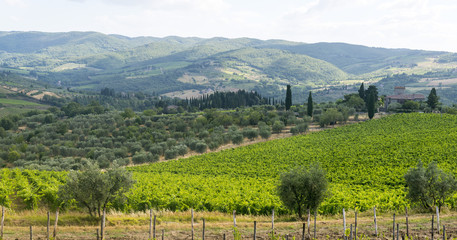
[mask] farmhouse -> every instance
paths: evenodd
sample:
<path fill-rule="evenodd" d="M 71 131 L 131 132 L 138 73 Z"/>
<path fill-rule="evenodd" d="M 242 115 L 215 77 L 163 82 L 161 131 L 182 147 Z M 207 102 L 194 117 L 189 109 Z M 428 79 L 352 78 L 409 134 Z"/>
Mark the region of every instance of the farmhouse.
<path fill-rule="evenodd" d="M 394 102 L 401 103 L 399 104 L 403 104 L 407 101 L 421 101 L 425 100 L 426 97 L 422 94 L 405 94 L 405 87 L 398 86 L 394 88 L 394 95 L 386 96 L 385 101 L 385 107 L 387 110 L 388 105 Z"/>

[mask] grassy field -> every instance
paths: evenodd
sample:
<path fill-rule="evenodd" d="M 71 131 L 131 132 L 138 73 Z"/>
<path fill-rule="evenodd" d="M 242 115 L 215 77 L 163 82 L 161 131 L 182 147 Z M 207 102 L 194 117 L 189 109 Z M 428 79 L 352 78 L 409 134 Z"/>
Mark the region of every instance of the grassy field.
<path fill-rule="evenodd" d="M 32 106 L 43 106 L 43 105 L 33 102 L 22 100 L 14 99 L 0 98 L 0 103 L 2 104 L 15 105 Z"/>
<path fill-rule="evenodd" d="M 35 109 L 37 108 L 30 108 L 22 107 L 24 108 L 14 107 L 8 107 L 4 108 L 0 108 L 0 117 L 4 117 L 10 115 L 20 114 L 25 113 L 31 110 Z"/>
<path fill-rule="evenodd" d="M 106 233 L 106 239 L 148 239 L 149 231 L 149 214 L 142 212 L 129 214 L 111 213 L 107 214 Z M 46 233 L 46 211 L 26 211 L 19 213 L 7 213 L 5 220 L 5 239 L 28 239 L 30 226 L 33 225 L 34 239 L 45 239 Z M 201 239 L 203 230 L 203 219 L 205 219 L 205 239 L 223 239 L 224 233 L 227 239 L 234 239 L 233 215 L 210 212 L 194 212 L 194 239 Z M 80 213 L 64 213 L 59 216 L 58 239 L 95 239 L 97 230 L 99 226 L 99 220 Z M 173 213 L 168 211 L 154 211 L 153 215 L 157 216 L 156 235 L 157 240 L 162 237 L 162 229 L 164 233 L 164 239 L 191 239 L 192 234 L 191 227 L 191 211 Z M 378 231 L 378 237 L 375 236 L 374 223 L 372 213 L 359 213 L 357 221 L 359 239 L 392 239 L 392 213 L 377 215 Z M 236 220 L 236 229 L 240 234 L 242 239 L 253 239 L 254 221 L 256 221 L 256 233 L 257 239 L 270 239 L 272 225 L 270 216 L 255 216 L 237 215 Z M 333 216 L 324 216 L 318 215 L 316 223 L 316 239 L 341 239 L 343 234 L 343 220 L 341 215 Z M 289 234 L 290 238 L 301 239 L 304 221 L 297 221 L 294 216 L 284 215 L 286 216 L 275 217 L 274 229 L 275 235 L 283 237 Z M 409 216 L 409 232 L 413 239 L 430 239 L 431 214 L 424 214 L 416 213 Z M 448 239 L 457 236 L 457 214 L 453 212 L 445 212 L 440 215 L 440 226 L 445 225 Z M 399 224 L 399 232 L 402 237 L 406 232 L 406 219 L 404 213 L 398 211 L 395 222 Z M 355 215 L 354 211 L 348 211 L 346 217 L 347 229 L 351 224 L 355 227 Z M 310 236 L 313 237 L 314 221 L 313 218 L 310 225 Z M 51 213 L 51 233 L 53 228 L 54 217 Z M 438 232 L 435 227 L 435 238 L 438 239 Z"/>

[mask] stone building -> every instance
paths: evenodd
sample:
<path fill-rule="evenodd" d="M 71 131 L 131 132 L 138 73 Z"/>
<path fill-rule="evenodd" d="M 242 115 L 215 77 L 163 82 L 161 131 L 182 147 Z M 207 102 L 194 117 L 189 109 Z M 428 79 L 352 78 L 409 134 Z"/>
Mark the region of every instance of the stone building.
<path fill-rule="evenodd" d="M 405 94 L 405 87 L 398 86 L 394 88 L 394 95 L 386 96 L 385 101 L 385 107 L 387 110 L 388 105 L 394 102 L 401 103 L 399 104 L 403 104 L 407 101 L 422 101 L 426 99 L 426 97 L 422 94 Z"/>

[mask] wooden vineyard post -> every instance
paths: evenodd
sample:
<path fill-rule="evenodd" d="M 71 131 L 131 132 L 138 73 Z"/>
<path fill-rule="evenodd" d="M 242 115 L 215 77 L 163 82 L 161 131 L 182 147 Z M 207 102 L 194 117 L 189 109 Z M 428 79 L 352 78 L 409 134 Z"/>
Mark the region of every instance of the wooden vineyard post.
<path fill-rule="evenodd" d="M 47 211 L 47 226 L 46 239 L 49 240 L 50 236 L 50 213 L 51 212 Z"/>
<path fill-rule="evenodd" d="M 343 210 L 343 239 L 346 239 L 346 215 L 344 207 Z"/>
<path fill-rule="evenodd" d="M 302 240 L 306 239 L 305 238 L 305 231 L 306 225 L 307 224 L 303 223 L 302 234 Z"/>
<path fill-rule="evenodd" d="M 406 222 L 406 235 L 409 239 L 409 227 L 408 214 L 408 210 L 407 206 L 405 206 L 405 210 Z"/>
<path fill-rule="evenodd" d="M 99 240 L 100 238 L 99 230 L 97 227 L 96 232 L 96 239 Z"/>
<path fill-rule="evenodd" d="M 191 211 L 191 239 L 194 240 L 194 212 L 192 208 Z"/>
<path fill-rule="evenodd" d="M 350 226 L 350 234 L 349 239 L 352 240 L 353 236 L 353 227 L 351 223 Z"/>
<path fill-rule="evenodd" d="M 392 229 L 393 236 L 393 240 L 395 240 L 395 212 L 393 215 L 393 231 Z"/>
<path fill-rule="evenodd" d="M 205 238 L 205 220 L 203 217 L 203 225 L 202 236 L 202 240 L 206 239 Z"/>
<path fill-rule="evenodd" d="M 435 239 L 434 238 L 434 215 L 432 215 L 431 230 L 431 240 Z"/>
<path fill-rule="evenodd" d="M 152 239 L 152 223 L 153 225 L 152 216 L 152 209 L 149 209 L 150 220 L 149 223 L 149 239 Z"/>
<path fill-rule="evenodd" d="M 446 234 L 445 225 L 443 225 L 443 235 L 442 239 L 445 240 L 446 240 Z"/>
<path fill-rule="evenodd" d="M 1 239 L 3 239 L 3 235 L 4 221 L 5 211 L 4 206 L 2 206 L 2 210 L 1 223 L 1 228 L 0 232 L 1 231 L 0 235 Z"/>
<path fill-rule="evenodd" d="M 257 228 L 256 230 L 257 224 L 256 220 L 255 222 L 254 220 L 254 235 L 253 239 L 256 240 L 256 232 Z"/>
<path fill-rule="evenodd" d="M 153 239 L 156 239 L 156 215 L 154 215 L 153 228 Z"/>
<path fill-rule="evenodd" d="M 226 234 L 224 232 L 223 236 L 223 240 L 226 240 Z"/>
<path fill-rule="evenodd" d="M 53 237 L 55 239 L 56 239 L 57 233 L 58 220 L 59 216 L 59 209 L 61 208 L 57 207 L 56 212 L 55 220 L 54 224 Z"/>
<path fill-rule="evenodd" d="M 274 231 L 274 219 L 275 215 L 274 217 L 275 212 L 274 211 L 274 207 L 272 210 L 272 234 Z"/>
<path fill-rule="evenodd" d="M 34 227 L 30 226 L 30 240 L 33 240 L 33 228 Z"/>
<path fill-rule="evenodd" d="M 234 210 L 233 213 L 233 222 L 235 229 L 236 227 L 236 210 Z"/>
<path fill-rule="evenodd" d="M 313 237 L 314 235 L 314 239 L 316 239 L 316 231 L 317 217 L 317 208 L 314 213 L 314 233 Z"/>
<path fill-rule="evenodd" d="M 357 240 L 357 209 L 355 209 L 355 222 L 354 237 L 355 235 L 354 239 Z"/>
<path fill-rule="evenodd" d="M 306 210 L 308 211 L 308 218 L 307 223 L 308 229 L 307 230 L 309 235 L 310 233 L 310 209 Z"/>
<path fill-rule="evenodd" d="M 105 234 L 104 235 L 105 221 L 105 209 L 103 209 L 103 214 L 101 224 L 101 229 L 100 227 L 101 231 L 100 231 L 101 233 L 101 240 L 104 240 Z"/>
<path fill-rule="evenodd" d="M 397 222 L 397 227 L 396 231 L 397 231 L 396 235 L 396 239 L 399 240 L 399 225 Z"/>
<path fill-rule="evenodd" d="M 162 240 L 164 240 L 164 229 L 162 229 Z"/>
<path fill-rule="evenodd" d="M 374 218 L 375 232 L 375 236 L 378 237 L 377 221 L 376 214 L 376 207 L 373 208 L 374 214 Z"/>
<path fill-rule="evenodd" d="M 437 229 L 439 235 L 440 233 L 440 222 L 439 209 L 437 205 L 436 207 L 437 222 Z"/>

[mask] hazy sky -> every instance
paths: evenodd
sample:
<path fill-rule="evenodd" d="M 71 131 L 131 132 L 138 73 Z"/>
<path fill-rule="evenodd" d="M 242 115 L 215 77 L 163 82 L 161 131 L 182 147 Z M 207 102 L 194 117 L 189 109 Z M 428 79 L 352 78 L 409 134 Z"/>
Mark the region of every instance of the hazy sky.
<path fill-rule="evenodd" d="M 109 34 L 119 34 L 129 36 L 152 36 L 161 37 L 173 35 L 187 37 L 226 37 L 230 38 L 247 37 L 263 39 L 282 39 L 309 43 L 318 42 L 344 42 L 379 47 L 442 50 L 457 52 L 457 1 L 451 0 L 0 0 L 0 31 L 40 31 L 55 32 L 78 31 L 96 31 Z"/>

